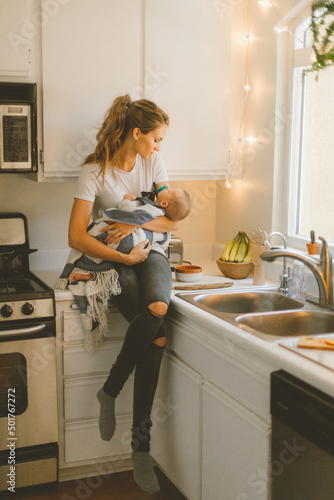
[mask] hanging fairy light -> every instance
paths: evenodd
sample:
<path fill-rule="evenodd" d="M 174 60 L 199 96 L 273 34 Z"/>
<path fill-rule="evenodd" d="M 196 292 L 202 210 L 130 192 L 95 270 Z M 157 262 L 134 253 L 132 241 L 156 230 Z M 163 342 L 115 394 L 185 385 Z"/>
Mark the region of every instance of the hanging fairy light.
<path fill-rule="evenodd" d="M 248 79 L 248 60 L 250 44 L 253 38 L 250 32 L 251 30 L 251 26 L 249 26 L 247 31 L 243 38 L 247 43 L 246 51 L 245 70 L 246 77 L 243 87 L 245 95 L 243 110 L 239 132 L 238 144 L 247 144 L 251 147 L 257 140 L 257 138 L 251 135 L 247 137 L 241 137 L 241 133 L 245 114 L 248 97 L 252 89 L 252 85 Z M 238 146 L 234 163 L 231 164 L 229 151 L 229 168 L 227 176 L 225 180 L 225 187 L 230 190 L 232 186 L 230 179 L 234 168 L 238 163 L 239 149 L 243 146 Z M 258 0 L 257 3 L 260 7 L 271 7 L 274 11 L 279 19 L 283 19 L 282 17 L 276 8 L 272 0 Z M 290 31 L 288 26 L 283 22 L 279 22 L 273 29 L 278 34 L 286 32 L 290 33 L 294 38 L 298 39 L 294 33 Z M 312 47 L 301 41 L 305 47 L 310 48 L 310 57 L 313 62 L 316 62 L 316 55 Z"/>

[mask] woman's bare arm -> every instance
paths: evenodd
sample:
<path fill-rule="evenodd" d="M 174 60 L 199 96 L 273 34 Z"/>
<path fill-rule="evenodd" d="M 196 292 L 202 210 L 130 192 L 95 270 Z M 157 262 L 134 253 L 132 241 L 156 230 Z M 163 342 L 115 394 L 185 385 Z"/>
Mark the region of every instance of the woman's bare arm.
<path fill-rule="evenodd" d="M 132 265 L 143 261 L 146 259 L 150 249 L 150 244 L 144 249 L 143 247 L 147 244 L 147 240 L 135 246 L 133 250 L 128 254 L 123 254 L 109 247 L 87 233 L 87 227 L 92 213 L 93 203 L 85 200 L 75 199 L 72 210 L 69 226 L 69 246 L 78 250 L 89 256 L 106 260 L 123 263 L 128 265 Z"/>

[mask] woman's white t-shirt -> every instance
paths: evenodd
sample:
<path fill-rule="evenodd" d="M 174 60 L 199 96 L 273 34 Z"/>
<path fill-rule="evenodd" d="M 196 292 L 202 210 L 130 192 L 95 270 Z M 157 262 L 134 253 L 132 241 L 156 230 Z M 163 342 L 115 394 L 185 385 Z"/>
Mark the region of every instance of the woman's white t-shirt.
<path fill-rule="evenodd" d="M 84 165 L 80 174 L 77 187 L 74 198 L 82 199 L 93 202 L 92 220 L 98 219 L 98 211 L 114 207 L 116 208 L 123 199 L 124 195 L 130 193 L 136 196 L 142 196 L 146 193 L 154 191 L 154 183 L 156 184 L 168 181 L 168 178 L 165 166 L 159 152 L 155 152 L 149 159 L 144 159 L 138 154 L 133 168 L 130 172 L 119 169 L 116 167 L 106 169 L 104 184 L 103 183 L 102 175 L 99 175 L 99 166 L 95 164 Z"/>

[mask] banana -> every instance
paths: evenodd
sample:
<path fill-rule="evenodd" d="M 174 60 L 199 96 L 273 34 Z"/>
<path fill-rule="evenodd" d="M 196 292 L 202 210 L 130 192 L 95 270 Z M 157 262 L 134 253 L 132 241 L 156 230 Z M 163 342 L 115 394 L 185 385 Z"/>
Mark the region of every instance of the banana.
<path fill-rule="evenodd" d="M 230 252 L 229 258 L 229 262 L 234 262 L 236 255 L 237 255 L 240 244 L 240 236 L 237 238 L 236 238 L 235 242 Z"/>
<path fill-rule="evenodd" d="M 232 239 L 226 244 L 226 245 L 223 251 L 221 259 L 223 260 L 221 261 L 229 261 L 229 258 L 230 252 L 235 242 L 236 237 Z"/>
<path fill-rule="evenodd" d="M 248 250 L 243 262 L 252 262 L 251 251 L 251 247 L 252 243 L 249 239 L 248 246 Z"/>
<path fill-rule="evenodd" d="M 243 262 L 245 257 L 247 253 L 247 245 L 245 236 L 242 233 L 241 240 L 241 241 L 239 245 L 237 253 L 235 257 L 234 262 L 238 262 L 239 263 Z"/>

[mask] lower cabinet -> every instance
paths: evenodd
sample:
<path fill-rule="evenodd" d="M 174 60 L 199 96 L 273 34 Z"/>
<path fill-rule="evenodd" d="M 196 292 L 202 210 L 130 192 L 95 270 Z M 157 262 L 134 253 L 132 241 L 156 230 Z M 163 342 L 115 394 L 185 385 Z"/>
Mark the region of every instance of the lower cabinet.
<path fill-rule="evenodd" d="M 201 500 L 201 411 L 202 377 L 195 371 L 171 354 L 165 353 L 162 364 L 157 392 L 152 413 L 153 430 L 152 435 L 152 455 L 164 472 L 188 499 L 195 500 Z"/>
<path fill-rule="evenodd" d="M 115 435 L 110 442 L 103 441 L 100 436 L 98 423 L 99 415 L 99 405 L 96 394 L 104 383 L 122 345 L 124 336 L 127 328 L 127 323 L 116 309 L 111 309 L 110 314 L 111 333 L 93 354 L 88 352 L 84 344 L 84 332 L 79 313 L 76 309 L 72 300 L 57 302 L 57 348 L 59 427 L 59 454 L 60 480 L 75 477 L 84 477 L 91 474 L 95 475 L 129 467 L 132 417 L 132 405 L 133 375 L 129 378 L 116 402 L 116 415 L 117 423 Z"/>
<path fill-rule="evenodd" d="M 203 390 L 203 430 L 202 453 L 202 500 L 268 500 L 268 474 L 269 460 L 270 426 L 265 422 L 236 401 L 210 383 L 204 383 Z"/>

